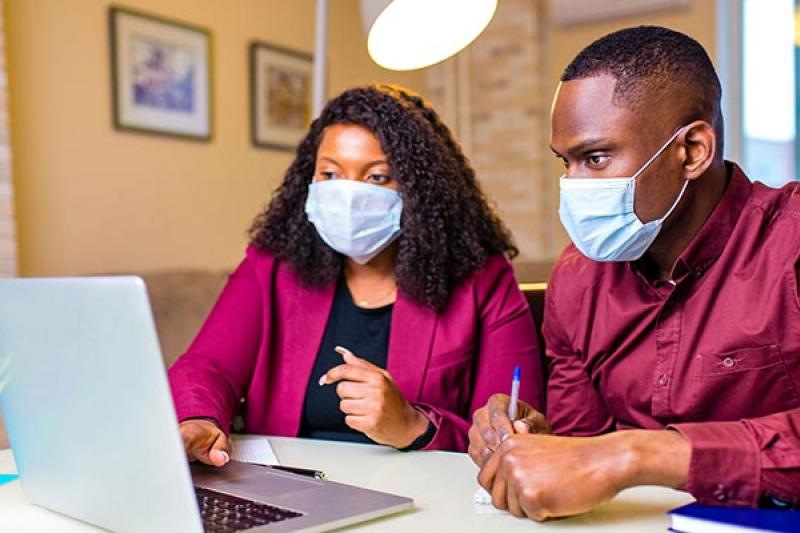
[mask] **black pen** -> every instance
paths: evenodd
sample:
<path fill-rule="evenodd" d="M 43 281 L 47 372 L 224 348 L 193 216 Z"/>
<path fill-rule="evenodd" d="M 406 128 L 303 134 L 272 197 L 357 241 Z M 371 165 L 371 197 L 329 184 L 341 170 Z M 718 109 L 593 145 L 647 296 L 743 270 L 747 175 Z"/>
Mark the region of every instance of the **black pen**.
<path fill-rule="evenodd" d="M 318 479 L 326 479 L 326 474 L 322 471 L 318 470 L 295 467 L 280 465 L 265 465 L 270 468 L 304 476 L 311 477 Z"/>

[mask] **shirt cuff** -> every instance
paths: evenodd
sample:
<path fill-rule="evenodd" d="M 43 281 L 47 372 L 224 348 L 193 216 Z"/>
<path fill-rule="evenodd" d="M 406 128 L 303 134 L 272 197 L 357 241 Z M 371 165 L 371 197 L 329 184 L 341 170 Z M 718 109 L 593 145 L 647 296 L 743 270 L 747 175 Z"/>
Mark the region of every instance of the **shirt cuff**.
<path fill-rule="evenodd" d="M 744 425 L 738 422 L 705 422 L 669 425 L 668 429 L 676 430 L 689 441 L 692 449 L 688 478 L 686 484 L 680 488 L 689 491 L 701 504 L 749 507 L 757 507 L 760 493 L 761 477 L 760 451 L 753 437 Z"/>

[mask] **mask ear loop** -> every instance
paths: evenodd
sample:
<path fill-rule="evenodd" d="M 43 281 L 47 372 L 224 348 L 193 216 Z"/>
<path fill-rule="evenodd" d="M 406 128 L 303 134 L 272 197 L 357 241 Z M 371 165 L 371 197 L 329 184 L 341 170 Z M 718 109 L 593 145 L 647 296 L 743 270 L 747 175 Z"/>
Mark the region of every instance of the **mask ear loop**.
<path fill-rule="evenodd" d="M 633 180 L 635 180 L 657 157 L 663 153 L 666 149 L 688 125 L 679 128 L 663 146 L 658 150 L 654 156 L 650 158 L 640 170 L 634 175 Z M 658 220 L 661 224 L 670 216 L 681 200 L 689 183 L 689 180 L 684 180 L 684 183 L 676 199 L 668 211 Z"/>
<path fill-rule="evenodd" d="M 664 216 L 660 220 L 662 224 L 669 216 L 670 216 L 681 200 L 689 183 L 689 180 L 684 180 L 684 183 L 679 194 L 677 198 L 671 207 Z"/>
<path fill-rule="evenodd" d="M 673 134 L 659 149 L 631 178 L 633 189 L 632 195 L 635 195 L 636 180 L 671 144 L 688 125 L 685 125 L 676 130 Z M 680 201 L 685 191 L 688 184 L 688 180 L 685 180 L 684 184 L 676 200 L 664 216 L 658 219 L 661 223 L 669 217 Z"/>
<path fill-rule="evenodd" d="M 634 181 L 664 152 L 677 137 L 687 126 L 683 126 L 673 133 L 673 134 L 659 149 L 632 177 Z"/>

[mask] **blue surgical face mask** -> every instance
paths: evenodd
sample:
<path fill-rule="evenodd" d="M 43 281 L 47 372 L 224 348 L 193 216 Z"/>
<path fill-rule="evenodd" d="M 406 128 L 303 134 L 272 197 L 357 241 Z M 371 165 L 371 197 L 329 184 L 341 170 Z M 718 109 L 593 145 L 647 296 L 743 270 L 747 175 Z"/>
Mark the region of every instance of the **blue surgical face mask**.
<path fill-rule="evenodd" d="M 340 253 L 351 258 L 358 264 L 366 264 L 392 243 L 401 233 L 400 223 L 403 206 L 402 198 L 398 192 L 381 186 L 345 179 L 337 179 L 311 183 L 304 209 L 310 222 L 314 225 L 319 236 L 330 247 Z"/>
<path fill-rule="evenodd" d="M 666 220 L 681 200 L 689 181 L 685 181 L 677 198 L 668 211 L 659 219 L 644 223 L 635 215 L 634 206 L 636 180 L 677 137 L 684 128 L 679 128 L 669 139 L 632 177 L 610 178 L 569 178 L 563 175 L 560 179 L 560 219 L 574 245 L 589 259 L 602 262 L 617 261 L 633 261 L 639 259 L 655 240 Z"/>

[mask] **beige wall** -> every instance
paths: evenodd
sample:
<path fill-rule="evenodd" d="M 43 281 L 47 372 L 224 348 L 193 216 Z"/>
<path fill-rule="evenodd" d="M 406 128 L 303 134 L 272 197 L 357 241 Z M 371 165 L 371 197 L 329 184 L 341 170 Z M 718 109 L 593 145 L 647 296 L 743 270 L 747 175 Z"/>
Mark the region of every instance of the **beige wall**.
<path fill-rule="evenodd" d="M 214 40 L 215 140 L 207 144 L 113 131 L 111 120 L 107 10 L 108 0 L 5 0 L 10 90 L 11 129 L 21 274 L 46 275 L 187 268 L 230 268 L 240 258 L 248 225 L 278 183 L 292 155 L 250 148 L 249 123 L 247 44 L 253 38 L 310 52 L 313 47 L 313 0 L 128 0 L 124 5 L 211 28 Z M 715 32 L 715 0 L 694 0 L 691 9 L 563 28 L 546 25 L 543 38 L 548 101 L 564 67 L 583 46 L 606 33 L 633 24 L 659 24 L 683 31 L 697 38 L 714 56 Z M 401 83 L 426 92 L 423 72 L 395 73 L 378 68 L 368 57 L 358 14 L 358 0 L 333 0 L 330 25 L 329 86 L 332 95 L 349 86 L 376 81 Z M 555 232 L 556 251 L 567 241 L 557 221 L 557 187 L 553 187 L 539 214 Z M 554 160 L 549 177 L 555 180 L 562 170 Z"/>
<path fill-rule="evenodd" d="M 210 28 L 213 34 L 215 130 L 213 142 L 201 143 L 113 131 L 111 115 L 107 13 L 109 2 L 101 0 L 5 0 L 10 88 L 12 146 L 14 150 L 16 201 L 21 273 L 25 275 L 56 275 L 122 271 L 146 271 L 187 267 L 228 268 L 237 262 L 246 243 L 245 229 L 279 182 L 291 154 L 250 148 L 249 118 L 247 44 L 252 38 L 311 52 L 313 47 L 314 0 L 125 0 L 124 5 Z M 421 87 L 421 73 L 393 73 L 379 68 L 368 59 L 356 0 L 333 0 L 330 23 L 330 89 L 334 93 L 353 85 L 380 80 Z"/>
<path fill-rule="evenodd" d="M 639 16 L 568 27 L 560 27 L 550 26 L 547 40 L 548 44 L 547 66 L 551 98 L 557 86 L 563 70 L 580 50 L 598 38 L 606 34 L 625 27 L 640 25 L 660 25 L 688 34 L 699 41 L 706 49 L 714 61 L 716 50 L 716 0 L 694 0 L 689 8 L 647 14 Z M 557 218 L 558 196 L 558 187 L 553 188 L 552 209 L 549 216 Z M 552 174 L 554 181 L 563 171 L 563 166 L 553 157 Z M 564 246 L 568 241 L 566 235 L 559 224 L 557 240 Z"/>

